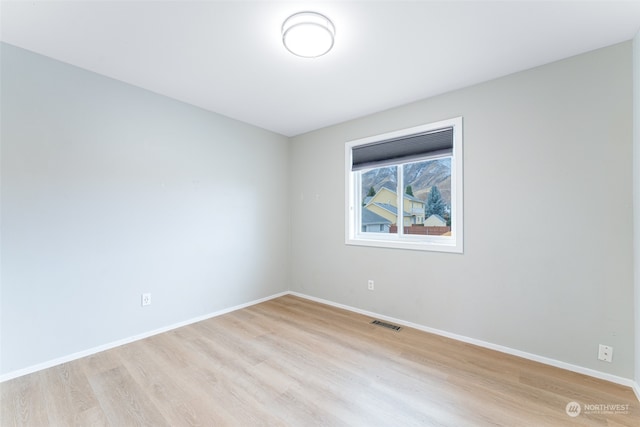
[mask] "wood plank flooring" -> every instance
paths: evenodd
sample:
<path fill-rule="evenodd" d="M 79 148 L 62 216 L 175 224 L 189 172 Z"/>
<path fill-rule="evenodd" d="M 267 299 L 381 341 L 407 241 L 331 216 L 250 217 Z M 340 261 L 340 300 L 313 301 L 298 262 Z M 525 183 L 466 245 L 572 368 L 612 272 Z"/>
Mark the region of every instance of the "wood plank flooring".
<path fill-rule="evenodd" d="M 640 426 L 640 405 L 629 388 L 408 328 L 396 332 L 370 324 L 371 318 L 292 296 L 285 296 L 0 384 L 1 398 L 0 426 L 430 426 Z M 583 413 L 570 418 L 564 409 L 571 400 L 579 403 Z M 623 405 L 623 413 L 608 413 L 605 407 L 584 405 L 614 405 Z"/>

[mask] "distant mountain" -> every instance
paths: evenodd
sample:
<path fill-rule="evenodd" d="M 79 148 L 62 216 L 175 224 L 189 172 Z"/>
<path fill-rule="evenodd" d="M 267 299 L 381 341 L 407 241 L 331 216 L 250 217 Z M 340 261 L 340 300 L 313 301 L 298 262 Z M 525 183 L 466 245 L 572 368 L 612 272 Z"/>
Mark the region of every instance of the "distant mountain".
<path fill-rule="evenodd" d="M 447 206 L 451 206 L 451 159 L 447 158 L 425 162 L 413 163 L 405 165 L 404 170 L 404 186 L 411 185 L 415 197 L 421 200 L 425 201 L 432 186 L 436 185 L 440 191 Z M 369 188 L 373 186 L 376 192 L 382 187 L 386 187 L 396 191 L 397 186 L 395 168 L 391 167 L 386 167 L 369 171 L 362 175 L 362 198 L 366 197 Z"/>

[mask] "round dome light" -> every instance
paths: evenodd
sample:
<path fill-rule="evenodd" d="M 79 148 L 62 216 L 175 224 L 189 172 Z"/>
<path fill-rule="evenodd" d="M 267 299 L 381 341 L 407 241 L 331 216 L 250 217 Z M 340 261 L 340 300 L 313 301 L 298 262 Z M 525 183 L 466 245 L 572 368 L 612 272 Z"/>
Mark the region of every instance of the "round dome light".
<path fill-rule="evenodd" d="M 302 57 L 309 58 L 313 58 L 321 56 L 329 52 L 334 45 L 335 28 L 332 22 L 325 16 L 315 12 L 299 12 L 288 17 L 284 22 L 282 28 L 282 38 L 284 46 L 293 54 Z"/>

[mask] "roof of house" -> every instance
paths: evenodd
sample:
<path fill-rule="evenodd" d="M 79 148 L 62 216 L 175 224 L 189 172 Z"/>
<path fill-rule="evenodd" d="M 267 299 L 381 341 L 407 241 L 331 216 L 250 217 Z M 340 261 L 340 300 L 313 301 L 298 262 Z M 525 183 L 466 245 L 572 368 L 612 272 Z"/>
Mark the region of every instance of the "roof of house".
<path fill-rule="evenodd" d="M 392 222 L 366 208 L 362 210 L 362 225 L 388 224 Z"/>
<path fill-rule="evenodd" d="M 437 214 L 433 214 L 426 219 L 428 220 L 430 218 L 434 217 L 440 221 L 446 223 L 446 220 L 439 215 Z"/>
<path fill-rule="evenodd" d="M 417 198 L 413 196 L 409 195 L 406 193 L 405 192 L 404 197 L 412 201 L 414 201 L 419 202 L 424 204 L 425 203 L 424 201 Z"/>
<path fill-rule="evenodd" d="M 424 201 L 419 199 L 414 196 L 409 195 L 405 192 L 404 197 L 412 201 L 420 202 L 421 203 L 425 203 Z M 394 188 L 390 188 L 389 186 L 394 184 L 388 183 L 383 184 L 383 185 L 379 191 L 383 189 L 383 188 L 386 189 L 395 194 L 397 194 L 396 190 Z"/>
<path fill-rule="evenodd" d="M 397 209 L 398 208 L 390 204 L 376 202 L 372 204 L 388 211 L 394 215 L 398 215 Z M 407 212 L 404 212 L 404 217 L 411 217 L 411 214 Z"/>

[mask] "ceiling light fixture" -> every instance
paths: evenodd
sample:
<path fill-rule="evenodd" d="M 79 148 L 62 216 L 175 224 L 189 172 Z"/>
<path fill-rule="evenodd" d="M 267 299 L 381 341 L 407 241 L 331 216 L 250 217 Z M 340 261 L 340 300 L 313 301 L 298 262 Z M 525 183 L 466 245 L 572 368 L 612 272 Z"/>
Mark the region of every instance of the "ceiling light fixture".
<path fill-rule="evenodd" d="M 329 18 L 319 13 L 313 12 L 299 12 L 288 17 L 284 22 L 282 26 L 282 40 L 285 47 L 293 54 L 301 57 L 310 58 L 314 58 L 322 56 L 330 51 L 334 43 L 335 29 L 334 25 Z"/>

